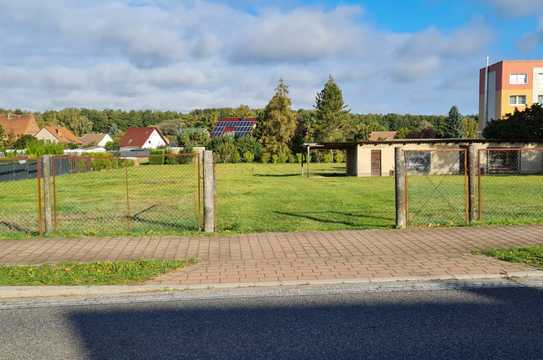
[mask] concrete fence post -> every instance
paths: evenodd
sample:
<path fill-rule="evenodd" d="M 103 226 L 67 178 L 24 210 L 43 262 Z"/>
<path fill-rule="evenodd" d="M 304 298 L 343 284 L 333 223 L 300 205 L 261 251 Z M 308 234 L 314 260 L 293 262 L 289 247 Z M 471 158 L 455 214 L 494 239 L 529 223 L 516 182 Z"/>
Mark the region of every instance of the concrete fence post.
<path fill-rule="evenodd" d="M 50 233 L 53 229 L 53 213 L 52 215 L 53 204 L 51 174 L 51 158 L 48 154 L 42 157 L 42 166 L 43 188 L 43 204 L 44 226 L 44 230 L 45 234 Z"/>
<path fill-rule="evenodd" d="M 395 198 L 396 220 L 396 227 L 400 229 L 405 229 L 407 226 L 407 203 L 406 174 L 404 152 L 401 147 L 395 147 Z"/>
<path fill-rule="evenodd" d="M 468 209 L 469 223 L 471 224 L 477 220 L 476 195 L 476 189 L 478 166 L 478 152 L 474 144 L 470 144 L 468 147 L 467 152 L 468 159 L 467 163 L 468 189 Z"/>
<path fill-rule="evenodd" d="M 213 151 L 205 150 L 203 156 L 204 195 L 204 231 L 210 233 L 215 232 L 215 184 L 214 164 Z"/>

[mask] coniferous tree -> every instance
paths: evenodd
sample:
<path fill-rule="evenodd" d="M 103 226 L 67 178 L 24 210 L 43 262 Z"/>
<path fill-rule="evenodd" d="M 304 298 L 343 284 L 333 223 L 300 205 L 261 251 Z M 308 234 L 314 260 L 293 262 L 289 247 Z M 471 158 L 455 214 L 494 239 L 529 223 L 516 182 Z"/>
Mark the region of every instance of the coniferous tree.
<path fill-rule="evenodd" d="M 446 138 L 458 138 L 462 137 L 463 124 L 462 120 L 463 118 L 458 109 L 457 106 L 452 106 L 449 112 L 448 117 L 446 121 L 443 136 Z"/>
<path fill-rule="evenodd" d="M 345 104 L 341 90 L 331 75 L 323 88 L 317 95 L 315 108 L 316 110 L 316 117 L 318 125 L 318 129 L 316 133 L 316 141 L 340 141 L 345 140 L 345 136 L 349 122 L 349 109 Z"/>
<path fill-rule="evenodd" d="M 281 78 L 275 92 L 275 94 L 267 105 L 259 118 L 259 126 L 260 140 L 263 146 L 263 151 L 273 155 L 283 155 L 289 153 L 289 144 L 295 132 L 297 124 L 297 120 L 296 113 L 291 110 L 292 103 L 289 94 L 288 87 Z"/>

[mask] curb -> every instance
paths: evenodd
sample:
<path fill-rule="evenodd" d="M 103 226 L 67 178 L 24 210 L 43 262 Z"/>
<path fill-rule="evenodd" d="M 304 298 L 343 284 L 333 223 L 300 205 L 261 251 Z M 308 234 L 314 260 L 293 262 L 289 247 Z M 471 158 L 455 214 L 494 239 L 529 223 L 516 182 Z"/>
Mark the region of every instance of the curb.
<path fill-rule="evenodd" d="M 313 286 L 363 284 L 381 284 L 419 282 L 444 281 L 494 280 L 522 278 L 543 278 L 543 271 L 524 271 L 499 274 L 442 275 L 438 276 L 413 276 L 378 278 L 365 278 L 318 280 L 275 281 L 269 282 L 227 283 L 184 285 L 170 285 L 166 284 L 156 285 L 96 286 L 0 286 L 0 300 L 12 301 L 26 299 L 63 298 L 77 297 L 81 298 L 107 296 L 134 295 L 167 292 L 173 292 L 197 290 L 255 288 L 278 287 Z"/>

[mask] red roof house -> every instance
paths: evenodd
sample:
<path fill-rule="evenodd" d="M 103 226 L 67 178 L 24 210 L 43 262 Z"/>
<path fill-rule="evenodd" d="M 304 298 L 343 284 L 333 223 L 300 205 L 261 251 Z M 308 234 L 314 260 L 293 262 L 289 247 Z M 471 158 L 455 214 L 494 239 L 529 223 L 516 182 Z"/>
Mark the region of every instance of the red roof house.
<path fill-rule="evenodd" d="M 121 150 L 132 149 L 155 149 L 160 147 L 167 146 L 169 143 L 168 139 L 156 128 L 152 127 L 147 127 L 143 128 L 129 128 L 121 139 L 120 142 L 120 146 Z"/>
<path fill-rule="evenodd" d="M 16 139 L 25 135 L 30 135 L 35 136 L 40 130 L 36 121 L 32 114 L 23 115 L 19 115 L 13 114 L 7 113 L 9 114 L 0 114 L 0 125 L 4 129 L 6 136 L 12 137 Z"/>

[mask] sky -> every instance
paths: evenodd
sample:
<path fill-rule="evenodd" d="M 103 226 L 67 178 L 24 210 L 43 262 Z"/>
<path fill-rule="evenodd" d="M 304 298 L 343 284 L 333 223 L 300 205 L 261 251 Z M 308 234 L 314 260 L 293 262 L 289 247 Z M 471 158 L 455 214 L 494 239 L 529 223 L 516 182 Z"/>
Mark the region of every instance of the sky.
<path fill-rule="evenodd" d="M 484 66 L 486 55 L 493 60 L 543 58 L 543 0 L 343 0 L 50 0 L 0 0 L 0 108 L 40 111 L 70 107 L 171 110 L 186 112 L 198 108 L 239 106 L 264 107 L 273 94 L 277 81 L 282 77 L 289 86 L 294 108 L 312 109 L 316 95 L 331 74 L 343 90 L 345 101 L 355 113 L 388 113 L 445 114 L 453 104 L 466 114 L 476 113 L 478 105 L 478 69 Z"/>

